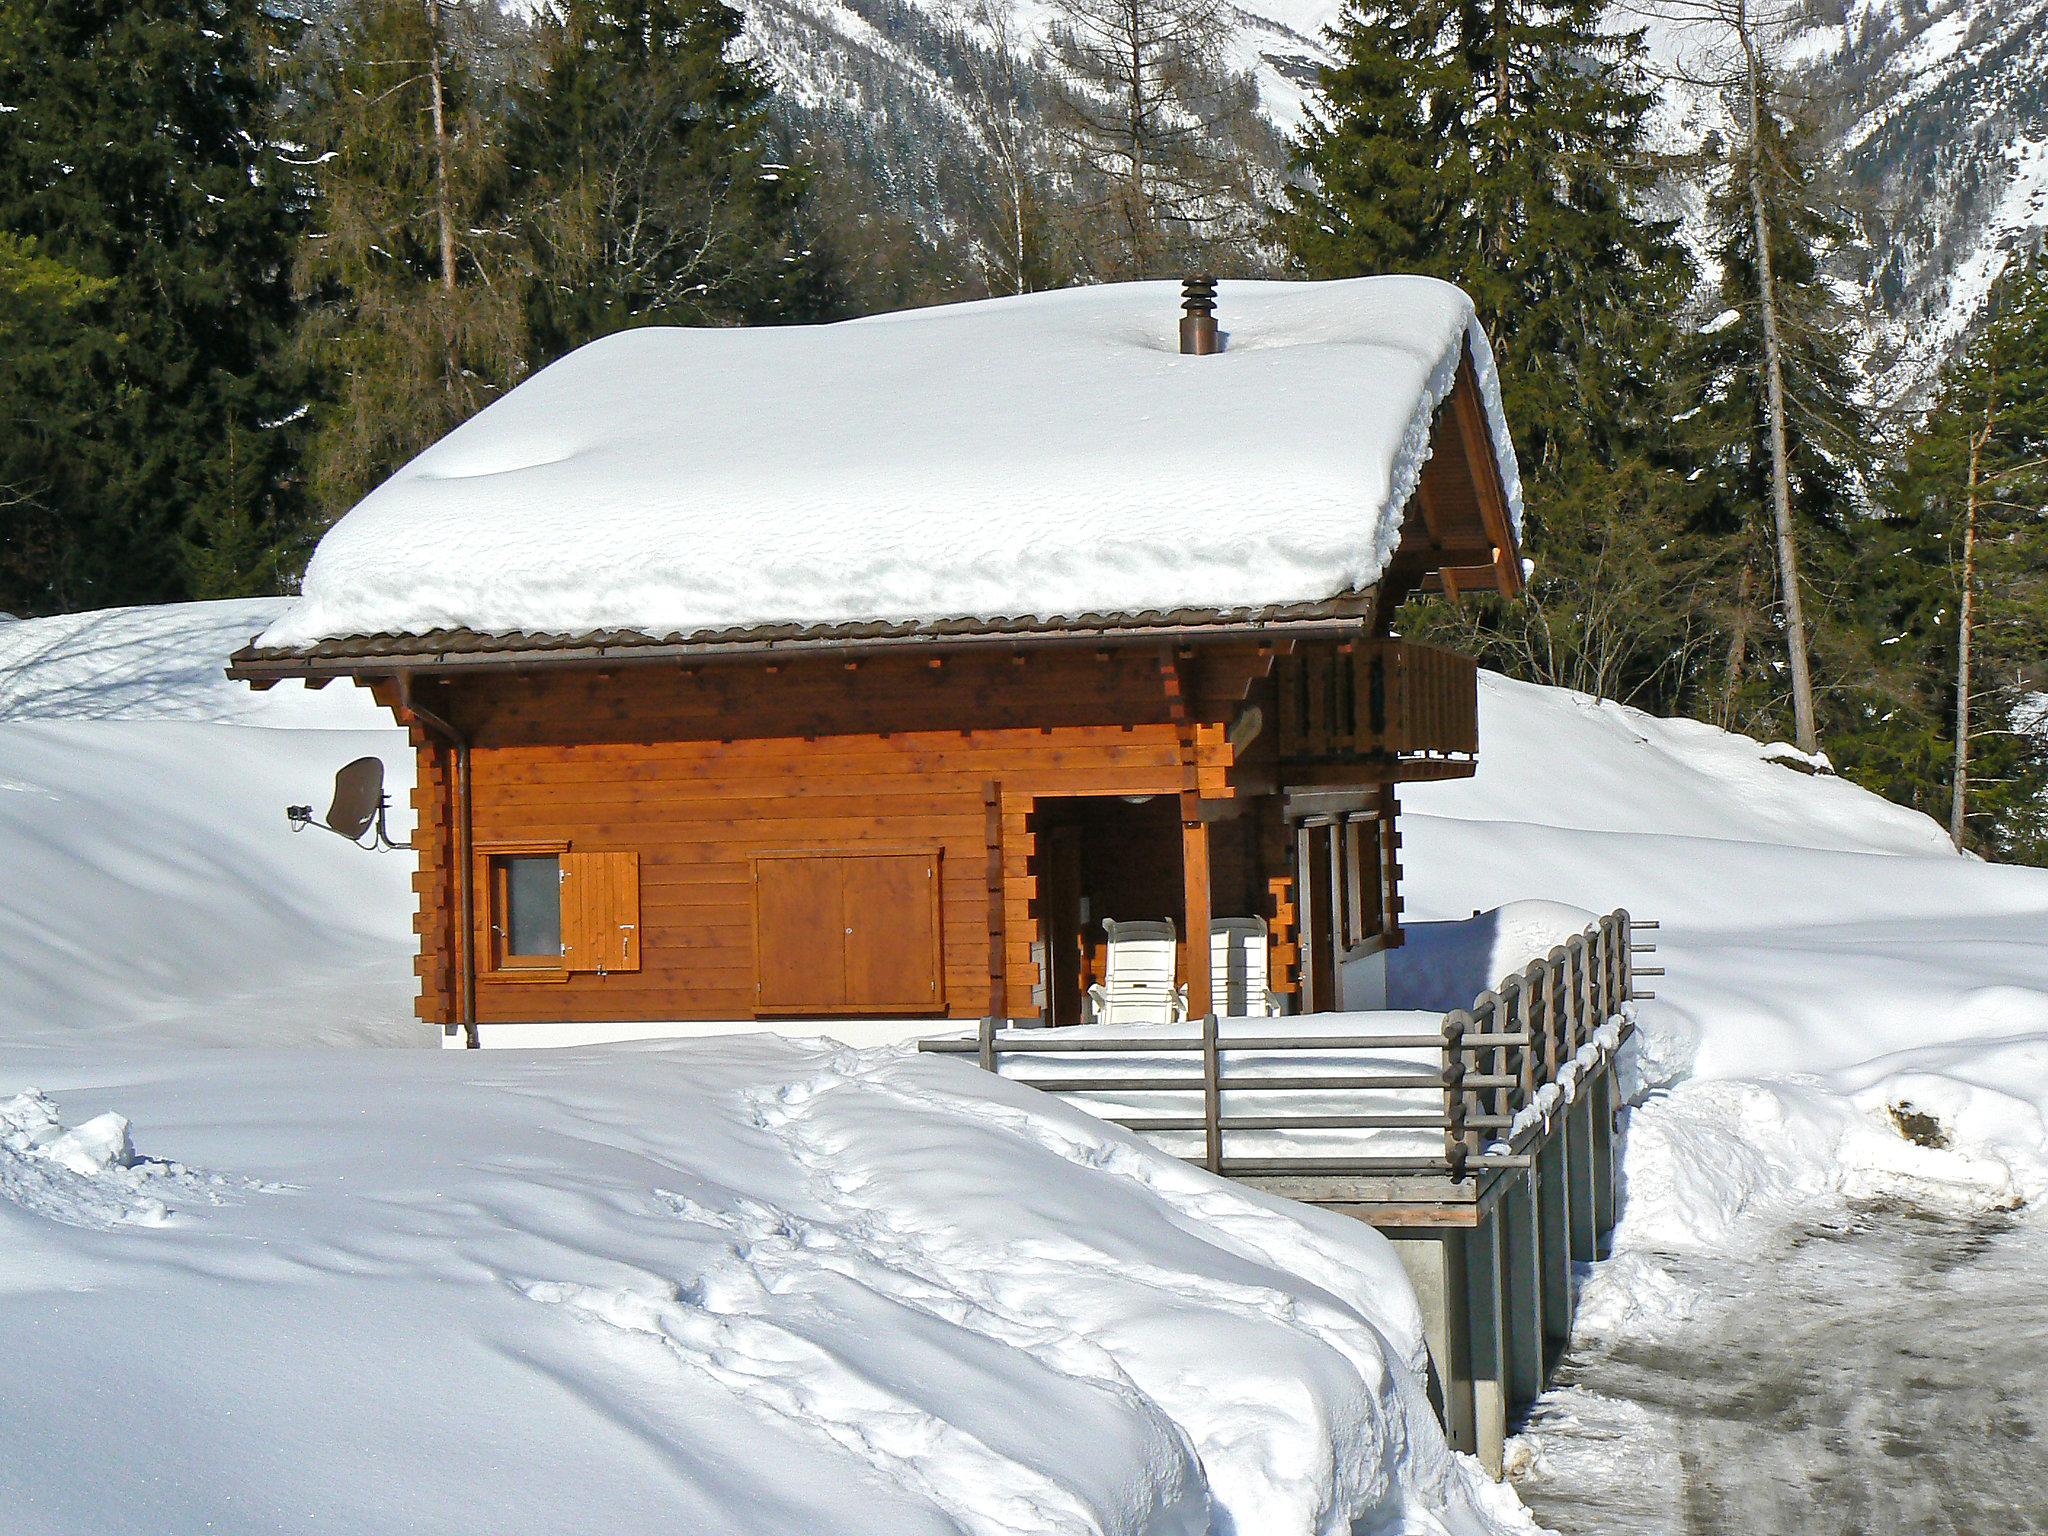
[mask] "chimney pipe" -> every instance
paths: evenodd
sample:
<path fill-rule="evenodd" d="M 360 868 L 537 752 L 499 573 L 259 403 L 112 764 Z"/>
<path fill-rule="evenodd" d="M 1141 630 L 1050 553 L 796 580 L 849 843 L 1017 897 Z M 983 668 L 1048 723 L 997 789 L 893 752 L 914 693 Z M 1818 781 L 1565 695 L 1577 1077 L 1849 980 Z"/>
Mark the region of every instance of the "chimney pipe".
<path fill-rule="evenodd" d="M 1218 327 L 1215 317 L 1217 280 L 1214 276 L 1190 276 L 1183 281 L 1183 313 L 1180 322 L 1180 352 L 1185 355 L 1207 356 L 1220 351 Z"/>

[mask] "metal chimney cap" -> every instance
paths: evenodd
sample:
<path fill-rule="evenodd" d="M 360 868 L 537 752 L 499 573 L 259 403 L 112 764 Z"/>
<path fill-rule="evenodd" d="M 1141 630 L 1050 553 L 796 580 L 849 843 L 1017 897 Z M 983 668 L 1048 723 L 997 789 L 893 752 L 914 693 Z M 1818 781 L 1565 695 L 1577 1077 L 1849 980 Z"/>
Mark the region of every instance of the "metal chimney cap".
<path fill-rule="evenodd" d="M 1220 339 L 1215 316 L 1218 281 L 1214 276 L 1198 275 L 1185 278 L 1182 285 L 1182 317 L 1180 323 L 1180 351 L 1187 355 L 1211 355 L 1220 350 Z"/>

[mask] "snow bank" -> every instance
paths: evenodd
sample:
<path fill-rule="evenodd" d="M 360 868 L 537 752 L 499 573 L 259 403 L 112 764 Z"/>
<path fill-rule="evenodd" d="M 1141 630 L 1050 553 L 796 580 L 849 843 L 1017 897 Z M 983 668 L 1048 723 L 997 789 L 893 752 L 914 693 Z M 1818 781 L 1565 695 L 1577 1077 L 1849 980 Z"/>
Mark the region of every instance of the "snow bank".
<path fill-rule="evenodd" d="M 384 756 L 403 805 L 404 742 L 353 689 L 251 695 L 219 678 L 220 657 L 278 605 L 230 603 L 7 625 L 0 765 L 0 1317 L 11 1379 L 72 1410 L 15 1414 L 0 1445 L 0 1503 L 13 1529 L 289 1532 L 396 1530 L 993 1533 L 1496 1533 L 1532 1529 L 1516 1503 L 1446 1449 L 1421 1395 L 1419 1321 L 1392 1250 L 1364 1226 L 1233 1189 L 1080 1114 L 954 1063 L 758 1038 L 579 1051 L 466 1053 L 306 1047 L 421 1040 L 411 1016 L 409 861 L 285 826 L 286 802 L 322 799 L 334 766 L 368 750 Z"/>
<path fill-rule="evenodd" d="M 91 1391 L 91 1414 L 21 1415 L 0 1451 L 0 1499 L 51 1528 L 254 1531 L 441 1530 L 482 1520 L 494 1531 L 629 1530 L 1010 1533 L 1476 1533 L 1534 1528 L 1436 1433 L 1419 1385 L 1420 1323 L 1392 1250 L 1367 1227 L 1239 1190 L 1174 1162 L 1076 1111 L 947 1061 L 754 1039 L 544 1053 L 0 1051 L 0 1083 L 30 1065 L 58 1083 L 41 1105 L 117 1102 L 153 1145 L 247 1175 L 261 1187 L 120 1243 L 64 1225 L 0 1182 L 0 1317 L 13 1371 L 62 1395 Z"/>
<path fill-rule="evenodd" d="M 1892 1190 L 1997 1203 L 2048 1197 L 2048 872 L 1958 857 L 1934 822 L 1833 777 L 1815 777 L 1772 763 L 1776 749 L 1696 722 L 1659 720 L 1608 702 L 1483 676 L 1480 769 L 1472 780 L 1403 788 L 1406 893 L 1420 946 L 1408 972 L 1425 989 L 1432 955 L 1464 982 L 1503 959 L 1489 937 L 1534 899 L 1597 911 L 1619 906 L 1660 921 L 1658 999 L 1642 1005 L 1633 1066 L 1642 1088 L 1666 1088 L 1632 1117 L 1622 1241 L 1652 1247 L 1724 1242 L 1746 1217 Z"/>
<path fill-rule="evenodd" d="M 1073 616 L 1273 605 L 1331 598 L 1375 581 L 1398 539 L 1400 516 L 1428 455 L 1431 420 L 1469 346 L 1492 424 L 1501 471 L 1518 516 L 1519 486 L 1486 340 L 1463 293 L 1431 278 L 1385 277 L 1322 283 L 1225 282 L 1218 305 L 1227 350 L 1209 358 L 1178 354 L 1179 287 L 1158 281 L 1041 293 L 811 327 L 627 330 L 584 347 L 530 379 L 402 468 L 325 535 L 306 574 L 303 599 L 262 635 L 265 646 L 300 646 L 334 637 L 444 629 L 572 633 L 618 628 L 665 636 L 767 624 Z"/>
<path fill-rule="evenodd" d="M 0 625 L 0 1028 L 10 1040 L 97 1041 L 112 1036 L 221 1044 L 308 1042 L 432 1043 L 412 1016 L 411 858 L 403 853 L 370 854 L 319 831 L 292 832 L 283 807 L 308 801 L 324 811 L 337 767 L 357 756 L 378 755 L 386 764 L 395 836 L 406 838 L 413 759 L 405 738 L 363 691 L 341 683 L 316 693 L 290 683 L 259 694 L 222 676 L 223 657 L 284 608 L 277 600 L 105 611 Z"/>

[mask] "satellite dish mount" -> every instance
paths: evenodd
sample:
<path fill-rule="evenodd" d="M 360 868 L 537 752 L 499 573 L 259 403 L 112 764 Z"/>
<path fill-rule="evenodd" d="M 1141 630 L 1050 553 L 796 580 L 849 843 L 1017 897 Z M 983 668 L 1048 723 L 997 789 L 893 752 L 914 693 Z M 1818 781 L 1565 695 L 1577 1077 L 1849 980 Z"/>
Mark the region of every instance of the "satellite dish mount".
<path fill-rule="evenodd" d="M 319 826 L 362 847 L 374 849 L 410 848 L 414 845 L 395 843 L 388 835 L 386 820 L 389 801 L 384 791 L 384 766 L 380 758 L 368 755 L 345 764 L 336 774 L 333 798 L 325 821 L 314 819 L 311 805 L 289 805 L 285 812 L 294 831 L 310 826 Z"/>

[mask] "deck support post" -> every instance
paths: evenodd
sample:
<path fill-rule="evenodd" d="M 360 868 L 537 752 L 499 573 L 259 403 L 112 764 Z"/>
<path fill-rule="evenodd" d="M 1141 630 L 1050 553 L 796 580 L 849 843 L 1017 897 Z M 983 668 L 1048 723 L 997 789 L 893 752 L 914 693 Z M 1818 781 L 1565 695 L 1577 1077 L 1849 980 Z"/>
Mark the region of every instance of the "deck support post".
<path fill-rule="evenodd" d="M 1581 1080 L 1576 1095 L 1560 1116 L 1560 1137 L 1569 1185 L 1569 1254 L 1574 1263 L 1591 1263 L 1597 1256 L 1597 1232 L 1595 1212 L 1595 1180 L 1593 1148 L 1594 1126 L 1594 1098 L 1590 1084 Z"/>
<path fill-rule="evenodd" d="M 1498 1206 L 1464 1234 L 1467 1329 L 1475 1453 L 1488 1474 L 1499 1480 L 1503 1472 L 1510 1397 L 1502 1219 Z"/>
<path fill-rule="evenodd" d="M 1616 1068 L 1609 1060 L 1589 1087 L 1592 1126 L 1591 1150 L 1593 1223 L 1598 1257 L 1606 1257 L 1611 1247 L 1611 1234 L 1617 1218 L 1616 1181 Z"/>
<path fill-rule="evenodd" d="M 1570 1337 L 1574 1301 L 1569 1242 L 1570 1227 L 1569 1190 L 1561 1137 L 1550 1137 L 1537 1153 L 1535 1175 L 1538 1210 L 1538 1259 L 1546 1354 L 1561 1351 Z"/>
<path fill-rule="evenodd" d="M 1383 1229 L 1404 1266 L 1418 1299 L 1429 1360 L 1428 1392 L 1453 1450 L 1477 1453 L 1467 1317 L 1466 1247 L 1462 1232 L 1452 1228 Z"/>
<path fill-rule="evenodd" d="M 1511 1410 L 1527 1405 L 1541 1393 L 1545 1376 L 1545 1344 L 1541 1262 L 1542 1245 L 1536 1172 L 1532 1169 L 1513 1176 L 1507 1184 L 1496 1210 L 1503 1227 L 1503 1294 L 1508 1401 Z"/>

